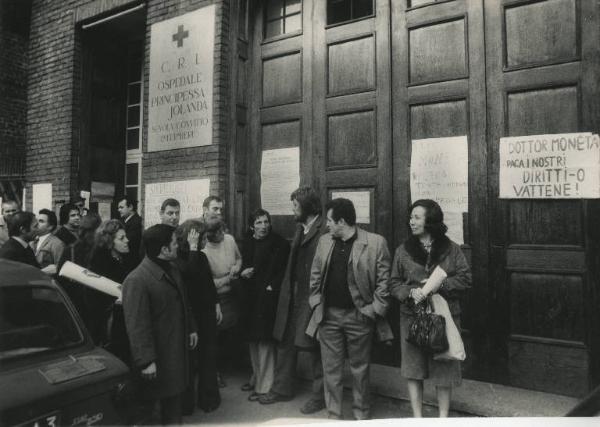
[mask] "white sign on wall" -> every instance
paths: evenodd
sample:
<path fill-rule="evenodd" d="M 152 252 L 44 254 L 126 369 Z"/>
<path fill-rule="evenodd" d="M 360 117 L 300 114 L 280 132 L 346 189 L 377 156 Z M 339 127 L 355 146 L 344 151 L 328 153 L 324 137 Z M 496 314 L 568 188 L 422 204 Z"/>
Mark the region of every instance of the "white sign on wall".
<path fill-rule="evenodd" d="M 559 199 L 600 198 L 600 138 L 590 133 L 574 133 L 570 134 L 536 135 L 500 138 L 499 197 L 517 199 Z"/>
<path fill-rule="evenodd" d="M 410 180 L 411 198 L 413 202 L 420 199 L 431 199 L 437 202 L 444 212 L 444 221 L 448 228 L 448 237 L 458 244 L 464 243 L 463 232 L 463 213 L 468 212 L 468 143 L 466 135 L 457 137 L 433 138 L 412 141 L 412 147 Z"/>
<path fill-rule="evenodd" d="M 370 191 L 334 191 L 331 195 L 331 199 L 340 198 L 344 198 L 348 199 L 353 202 L 355 208 L 356 214 L 356 222 L 363 224 L 370 224 Z"/>
<path fill-rule="evenodd" d="M 40 184 L 32 184 L 32 206 L 33 212 L 36 216 L 41 209 L 46 209 L 53 210 L 52 195 L 52 183 L 44 183 Z"/>
<path fill-rule="evenodd" d="M 144 210 L 144 223 L 146 228 L 156 224 L 160 223 L 160 218 L 159 213 L 162 202 L 169 198 L 173 198 L 179 201 L 180 205 L 180 223 L 187 219 L 198 218 L 202 217 L 202 205 L 205 198 L 209 196 L 210 183 L 210 179 L 196 179 L 194 180 L 176 181 L 146 184 L 145 187 Z"/>
<path fill-rule="evenodd" d="M 151 32 L 149 89 L 148 110 L 149 114 L 148 133 L 148 151 L 158 151 L 207 145 L 212 144 L 213 112 L 213 81 L 215 18 L 215 5 L 209 5 L 195 11 L 152 25 Z"/>
<path fill-rule="evenodd" d="M 262 154 L 261 173 L 261 207 L 266 210 L 272 215 L 292 215 L 290 196 L 291 193 L 298 188 L 300 181 L 300 154 L 299 147 L 292 147 L 290 148 L 264 150 Z"/>

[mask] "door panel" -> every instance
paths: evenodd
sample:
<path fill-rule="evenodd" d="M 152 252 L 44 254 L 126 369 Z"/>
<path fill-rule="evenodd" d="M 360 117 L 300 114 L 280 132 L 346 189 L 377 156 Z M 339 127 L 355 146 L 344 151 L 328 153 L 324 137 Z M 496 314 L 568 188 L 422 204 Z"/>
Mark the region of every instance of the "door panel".
<path fill-rule="evenodd" d="M 392 17 L 393 145 L 394 222 L 395 244 L 398 245 L 409 236 L 406 224 L 410 202 L 410 161 L 412 140 L 466 135 L 468 140 L 469 160 L 469 213 L 463 217 L 464 241 L 463 250 L 473 268 L 473 288 L 465 298 L 461 325 L 470 357 L 464 364 L 467 375 L 474 377 L 478 375 L 474 370 L 484 359 L 484 349 L 486 344 L 485 327 L 488 321 L 490 294 L 487 283 L 487 240 L 487 180 L 485 132 L 485 88 L 482 2 L 469 0 L 434 3 L 398 1 L 392 3 Z"/>
<path fill-rule="evenodd" d="M 575 396 L 584 395 L 589 387 L 590 351 L 593 346 L 586 333 L 594 324 L 586 309 L 586 300 L 591 297 L 590 288 L 597 287 L 597 279 L 591 284 L 586 258 L 591 242 L 586 239 L 588 224 L 585 201 L 542 200 L 498 200 L 498 145 L 501 137 L 540 134 L 597 131 L 591 122 L 586 121 L 582 109 L 591 93 L 582 73 L 586 60 L 594 49 L 582 50 L 582 41 L 588 37 L 587 22 L 597 22 L 597 10 L 591 15 L 582 15 L 581 4 L 591 2 L 572 0 L 517 1 L 491 1 L 486 1 L 486 50 L 488 99 L 498 101 L 488 103 L 490 166 L 491 228 L 493 244 L 491 263 L 504 268 L 495 284 L 497 291 L 495 307 L 506 313 L 499 313 L 497 326 L 506 341 L 506 362 L 509 384 Z"/>

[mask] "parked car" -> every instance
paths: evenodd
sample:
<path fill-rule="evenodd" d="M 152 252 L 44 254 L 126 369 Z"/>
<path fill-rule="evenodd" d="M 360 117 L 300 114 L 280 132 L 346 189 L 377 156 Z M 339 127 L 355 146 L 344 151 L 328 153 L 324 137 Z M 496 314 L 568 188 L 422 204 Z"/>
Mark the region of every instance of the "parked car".
<path fill-rule="evenodd" d="M 64 291 L 49 277 L 35 268 L 23 264 L 0 259 L 0 426 L 11 425 L 45 427 L 87 425 L 115 425 L 123 422 L 125 404 L 121 396 L 129 383 L 129 371 L 125 364 L 113 355 L 95 346 L 81 319 Z"/>

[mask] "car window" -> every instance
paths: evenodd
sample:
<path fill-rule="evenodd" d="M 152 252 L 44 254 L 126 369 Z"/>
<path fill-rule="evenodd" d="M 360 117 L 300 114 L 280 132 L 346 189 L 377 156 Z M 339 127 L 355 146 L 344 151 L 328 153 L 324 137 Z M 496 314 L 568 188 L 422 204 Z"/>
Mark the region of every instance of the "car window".
<path fill-rule="evenodd" d="M 20 356 L 65 348 L 83 341 L 83 335 L 75 319 L 70 312 L 62 295 L 55 289 L 49 287 L 11 286 L 0 287 L 0 361 Z"/>

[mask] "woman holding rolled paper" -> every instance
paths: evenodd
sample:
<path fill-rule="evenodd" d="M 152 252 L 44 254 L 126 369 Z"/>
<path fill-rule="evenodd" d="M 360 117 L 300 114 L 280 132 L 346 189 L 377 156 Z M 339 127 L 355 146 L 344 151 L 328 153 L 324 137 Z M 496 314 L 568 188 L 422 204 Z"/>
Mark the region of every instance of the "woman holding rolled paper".
<path fill-rule="evenodd" d="M 129 343 L 125 328 L 122 306 L 119 300 L 116 304 L 114 297 L 92 290 L 86 290 L 86 306 L 92 319 L 90 331 L 96 343 L 105 346 L 110 351 L 125 362 L 129 363 L 130 356 Z M 127 255 L 129 251 L 128 241 L 123 224 L 117 219 L 104 221 L 96 231 L 89 267 L 91 271 L 107 278 L 121 285 L 131 269 L 127 261 Z"/>
<path fill-rule="evenodd" d="M 411 235 L 396 251 L 393 262 L 389 288 L 390 294 L 400 302 L 400 332 L 402 361 L 401 375 L 407 379 L 408 390 L 414 417 L 422 417 L 423 381 L 427 378 L 436 388 L 440 417 L 448 417 L 452 388 L 461 384 L 461 371 L 460 362 L 456 360 L 435 360 L 433 356 L 406 341 L 410 324 L 414 318 L 416 305 L 425 303 L 428 296 L 437 293 L 447 301 L 453 321 L 460 329 L 460 297 L 471 285 L 471 274 L 469 266 L 458 244 L 450 240 L 446 235 L 447 227 L 443 221 L 443 213 L 439 205 L 433 200 L 424 199 L 414 202 L 410 208 L 409 224 Z"/>

